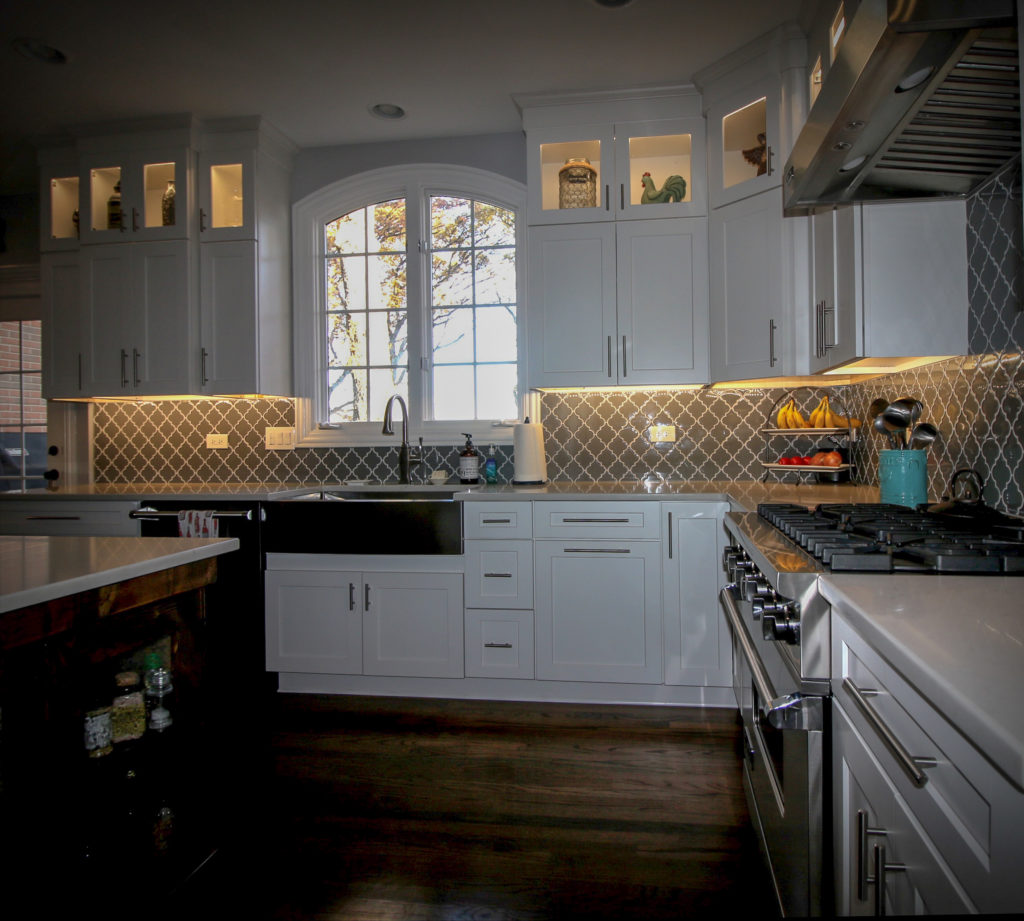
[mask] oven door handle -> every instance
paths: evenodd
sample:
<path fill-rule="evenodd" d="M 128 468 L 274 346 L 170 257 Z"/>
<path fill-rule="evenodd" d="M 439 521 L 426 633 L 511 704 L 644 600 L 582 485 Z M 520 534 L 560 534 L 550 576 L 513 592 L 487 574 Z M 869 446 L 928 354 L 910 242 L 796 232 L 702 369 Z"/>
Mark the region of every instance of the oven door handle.
<path fill-rule="evenodd" d="M 750 670 L 760 703 L 759 710 L 761 716 L 774 728 L 804 731 L 822 731 L 824 723 L 823 698 L 815 696 L 806 696 L 797 692 L 788 695 L 778 696 L 749 636 L 743 626 L 741 616 L 733 594 L 734 586 L 730 584 L 721 590 L 720 597 L 731 632 L 736 639 Z"/>
<path fill-rule="evenodd" d="M 179 515 L 178 511 L 162 511 L 147 506 L 136 510 L 131 510 L 127 513 L 130 519 L 151 521 L 168 518 L 177 519 Z M 216 510 L 212 517 L 216 519 L 231 519 L 242 518 L 249 521 L 253 520 L 252 510 L 237 511 L 233 510 Z M 265 514 L 261 508 L 261 520 L 265 520 Z"/>

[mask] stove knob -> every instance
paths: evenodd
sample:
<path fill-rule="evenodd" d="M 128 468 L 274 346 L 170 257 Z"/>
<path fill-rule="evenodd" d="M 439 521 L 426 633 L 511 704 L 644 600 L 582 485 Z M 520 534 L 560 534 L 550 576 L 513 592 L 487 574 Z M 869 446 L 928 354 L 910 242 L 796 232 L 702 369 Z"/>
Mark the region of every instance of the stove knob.
<path fill-rule="evenodd" d="M 799 621 L 789 620 L 785 612 L 773 613 L 764 613 L 762 620 L 763 639 L 785 642 L 790 645 L 799 645 Z M 783 619 L 780 621 L 778 614 L 782 614 Z M 783 605 L 779 607 L 786 608 L 790 605 Z"/>
<path fill-rule="evenodd" d="M 755 601 L 761 598 L 774 594 L 770 585 L 766 579 L 760 574 L 750 574 L 742 577 L 738 580 L 741 596 L 745 601 Z"/>

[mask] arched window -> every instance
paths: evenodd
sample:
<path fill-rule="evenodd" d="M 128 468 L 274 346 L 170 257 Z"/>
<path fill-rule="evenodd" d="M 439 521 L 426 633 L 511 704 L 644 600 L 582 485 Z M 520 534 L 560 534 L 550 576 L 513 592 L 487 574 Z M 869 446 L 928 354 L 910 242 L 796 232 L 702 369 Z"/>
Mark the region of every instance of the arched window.
<path fill-rule="evenodd" d="M 523 185 L 483 171 L 451 166 L 406 166 L 365 173 L 323 189 L 296 204 L 293 211 L 293 257 L 298 438 L 301 444 L 382 444 L 381 423 L 387 398 L 399 393 L 408 403 L 411 434 L 435 443 L 460 439 L 462 431 L 497 442 L 510 439 L 510 430 L 500 431 L 500 421 L 517 418 L 522 335 L 520 254 L 525 227 L 521 218 L 526 194 Z"/>

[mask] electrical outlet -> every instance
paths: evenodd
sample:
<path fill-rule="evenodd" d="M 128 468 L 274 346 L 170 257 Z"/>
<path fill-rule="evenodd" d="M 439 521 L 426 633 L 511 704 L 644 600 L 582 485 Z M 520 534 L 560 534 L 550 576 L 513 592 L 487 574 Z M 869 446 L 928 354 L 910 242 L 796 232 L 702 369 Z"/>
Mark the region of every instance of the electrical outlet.
<path fill-rule="evenodd" d="M 206 447 L 209 449 L 226 449 L 229 447 L 227 434 L 208 434 L 206 437 Z"/>
<path fill-rule="evenodd" d="M 675 425 L 667 424 L 652 424 L 648 430 L 648 435 L 649 441 L 654 444 L 676 443 L 676 429 Z"/>
<path fill-rule="evenodd" d="M 289 450 L 295 447 L 295 429 L 292 427 L 267 427 L 265 430 L 265 448 L 269 450 Z"/>

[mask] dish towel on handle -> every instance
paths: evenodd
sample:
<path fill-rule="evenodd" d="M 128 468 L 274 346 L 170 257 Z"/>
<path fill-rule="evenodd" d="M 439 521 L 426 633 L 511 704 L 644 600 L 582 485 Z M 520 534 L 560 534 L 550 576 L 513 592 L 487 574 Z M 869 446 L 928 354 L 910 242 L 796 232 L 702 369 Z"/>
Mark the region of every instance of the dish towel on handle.
<path fill-rule="evenodd" d="M 213 538 L 218 537 L 219 529 L 219 523 L 215 516 L 215 512 L 211 510 L 182 510 L 178 512 L 178 529 L 180 537 L 205 538 Z"/>

